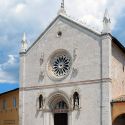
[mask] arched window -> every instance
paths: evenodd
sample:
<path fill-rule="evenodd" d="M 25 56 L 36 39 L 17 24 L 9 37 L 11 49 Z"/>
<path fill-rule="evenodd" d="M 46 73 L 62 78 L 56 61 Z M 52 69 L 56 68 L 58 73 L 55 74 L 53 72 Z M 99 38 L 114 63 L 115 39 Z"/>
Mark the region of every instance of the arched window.
<path fill-rule="evenodd" d="M 79 96 L 78 92 L 74 92 L 73 97 L 73 109 L 78 108 L 79 108 Z"/>
<path fill-rule="evenodd" d="M 42 108 L 43 106 L 43 98 L 42 93 L 39 97 L 39 108 Z"/>

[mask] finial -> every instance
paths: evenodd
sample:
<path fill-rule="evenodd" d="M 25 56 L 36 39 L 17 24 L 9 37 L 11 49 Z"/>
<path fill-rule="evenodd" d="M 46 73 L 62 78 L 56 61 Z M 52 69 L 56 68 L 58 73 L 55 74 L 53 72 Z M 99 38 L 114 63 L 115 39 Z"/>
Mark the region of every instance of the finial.
<path fill-rule="evenodd" d="M 61 7 L 58 12 L 58 15 L 62 14 L 66 14 L 64 3 L 64 0 L 62 0 L 61 5 Z"/>
<path fill-rule="evenodd" d="M 103 28 L 102 33 L 111 33 L 110 23 L 111 24 L 110 18 L 108 13 L 108 9 L 106 9 L 104 14 L 103 21 Z"/>
<path fill-rule="evenodd" d="M 21 52 L 26 52 L 27 48 L 27 44 L 26 35 L 24 31 L 21 43 Z"/>
<path fill-rule="evenodd" d="M 26 35 L 24 31 L 22 40 L 25 41 L 26 41 Z"/>

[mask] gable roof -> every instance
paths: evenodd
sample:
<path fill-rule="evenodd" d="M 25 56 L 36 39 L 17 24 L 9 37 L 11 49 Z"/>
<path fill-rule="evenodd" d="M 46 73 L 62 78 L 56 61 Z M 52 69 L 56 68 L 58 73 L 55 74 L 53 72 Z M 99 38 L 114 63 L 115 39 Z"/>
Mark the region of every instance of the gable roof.
<path fill-rule="evenodd" d="M 125 48 L 123 44 L 118 41 L 118 39 L 116 39 L 113 35 L 112 37 L 112 42 L 115 43 L 125 54 Z"/>
<path fill-rule="evenodd" d="M 89 28 L 83 24 L 77 21 L 66 15 L 62 14 L 61 14 L 57 16 L 47 27 L 40 35 L 35 41 L 27 50 L 26 52 L 23 52 L 23 54 L 26 54 L 37 42 L 48 30 L 58 19 L 63 19 L 68 21 L 82 28 L 87 30 L 92 33 L 98 36 L 99 36 L 102 34 Z"/>
<path fill-rule="evenodd" d="M 63 19 L 68 21 L 74 24 L 75 25 L 76 25 L 84 29 L 85 29 L 90 32 L 96 35 L 101 37 L 102 36 L 107 34 L 103 34 L 100 32 L 95 31 L 89 28 L 83 24 L 75 20 L 68 16 L 63 14 L 59 14 L 48 26 L 40 35 L 35 41 L 36 42 L 32 42 L 34 43 L 28 48 L 26 52 L 22 52 L 19 54 L 26 54 L 37 42 L 48 30 L 58 19 Z M 111 37 L 112 38 L 112 42 L 114 42 L 125 54 L 125 48 L 115 37 L 108 33 Z"/>
<path fill-rule="evenodd" d="M 2 93 L 0 93 L 0 96 L 10 93 L 10 92 L 19 91 L 19 88 L 15 88 L 17 89 L 10 90 Z"/>

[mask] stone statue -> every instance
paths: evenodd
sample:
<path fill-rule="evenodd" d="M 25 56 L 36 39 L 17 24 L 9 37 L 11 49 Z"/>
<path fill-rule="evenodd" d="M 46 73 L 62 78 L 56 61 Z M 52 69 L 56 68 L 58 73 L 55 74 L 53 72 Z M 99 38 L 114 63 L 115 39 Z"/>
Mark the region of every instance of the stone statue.
<path fill-rule="evenodd" d="M 73 97 L 73 109 L 78 109 L 79 107 L 79 94 L 76 92 L 74 92 Z"/>
<path fill-rule="evenodd" d="M 39 97 L 39 109 L 43 108 L 43 96 L 41 94 Z"/>

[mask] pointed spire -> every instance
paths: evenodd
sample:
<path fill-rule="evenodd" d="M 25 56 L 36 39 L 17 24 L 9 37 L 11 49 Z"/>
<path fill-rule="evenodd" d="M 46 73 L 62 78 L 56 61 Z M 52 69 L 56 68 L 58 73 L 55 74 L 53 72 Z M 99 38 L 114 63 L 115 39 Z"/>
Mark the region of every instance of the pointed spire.
<path fill-rule="evenodd" d="M 62 8 L 64 8 L 64 0 L 62 0 L 61 7 Z"/>
<path fill-rule="evenodd" d="M 105 10 L 104 17 L 108 19 L 110 19 L 109 16 L 107 7 Z"/>
<path fill-rule="evenodd" d="M 106 9 L 104 14 L 103 21 L 103 28 L 102 33 L 111 33 L 111 26 L 110 28 L 111 23 L 110 18 L 108 13 L 108 9 Z"/>
<path fill-rule="evenodd" d="M 64 3 L 64 0 L 62 0 L 61 5 L 61 7 L 58 12 L 58 15 L 62 14 L 66 14 Z"/>
<path fill-rule="evenodd" d="M 27 45 L 26 35 L 24 31 L 21 43 L 21 52 L 26 52 L 28 44 Z"/>
<path fill-rule="evenodd" d="M 26 35 L 24 31 L 22 41 L 26 41 Z"/>

